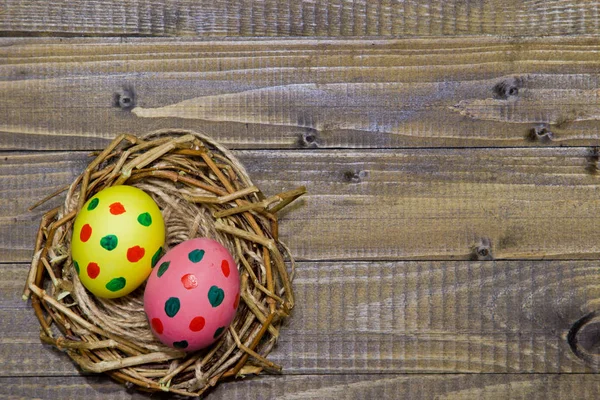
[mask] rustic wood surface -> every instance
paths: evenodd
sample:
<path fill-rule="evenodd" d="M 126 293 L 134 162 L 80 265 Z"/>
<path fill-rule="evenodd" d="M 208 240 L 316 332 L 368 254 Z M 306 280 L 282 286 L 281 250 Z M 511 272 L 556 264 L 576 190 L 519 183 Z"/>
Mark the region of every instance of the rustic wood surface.
<path fill-rule="evenodd" d="M 600 397 L 600 383 L 595 375 L 483 374 L 454 375 L 416 374 L 405 375 L 391 374 L 355 374 L 351 375 L 303 375 L 265 376 L 219 386 L 206 397 L 211 400 L 239 399 L 244 400 L 267 399 L 297 400 L 314 399 L 334 400 L 367 399 L 396 399 L 427 400 L 431 399 L 454 400 L 475 399 L 479 400 L 506 399 L 554 400 L 575 399 L 594 399 Z M 95 400 L 113 399 L 118 400 L 135 400 L 148 399 L 145 395 L 133 392 L 127 392 L 120 386 L 106 378 L 94 376 L 84 377 L 40 377 L 0 378 L 0 383 L 7 393 L 0 393 L 0 399 L 5 400 L 46 398 L 51 399 L 61 398 Z M 173 399 L 167 395 L 156 394 L 150 398 L 160 400 Z"/>
<path fill-rule="evenodd" d="M 479 37 L 473 38 L 377 40 L 261 40 L 209 42 L 171 39 L 0 39 L 0 125 L 0 149 L 69 150 L 102 148 L 119 132 L 140 133 L 171 126 L 203 130 L 231 148 L 331 148 L 466 147 L 584 146 L 598 144 L 600 112 L 600 37 L 513 39 Z"/>
<path fill-rule="evenodd" d="M 595 282 L 600 276 L 600 262 L 563 261 L 559 262 L 496 261 L 492 262 L 344 262 L 300 263 L 295 284 L 298 306 L 270 359 L 285 366 L 285 374 L 340 374 L 351 375 L 369 373 L 583 373 L 597 371 L 600 365 L 595 358 L 586 364 L 573 354 L 568 337 L 574 323 L 592 313 L 599 306 L 600 286 Z M 40 345 L 36 318 L 19 298 L 27 271 L 27 264 L 2 264 L 0 301 L 0 335 L 3 345 L 0 363 L 4 376 L 53 376 L 78 375 L 77 370 L 66 355 Z M 578 346 L 585 354 L 592 354 L 597 344 L 598 324 L 594 321 L 575 332 Z"/>
<path fill-rule="evenodd" d="M 600 196 L 600 176 L 597 172 L 598 157 L 592 148 L 547 148 L 491 149 L 470 149 L 338 150 L 291 151 L 275 150 L 241 150 L 236 152 L 257 184 L 269 195 L 304 185 L 310 187 L 309 193 L 283 214 L 281 236 L 300 260 L 415 259 L 427 260 L 474 259 L 596 259 L 600 254 Z M 30 213 L 27 208 L 46 195 L 73 181 L 91 160 L 88 152 L 49 152 L 21 153 L 6 153 L 0 160 L 0 181 L 4 195 L 0 199 L 0 247 L 5 261 L 25 261 L 29 259 L 43 208 Z M 478 254 L 486 248 L 489 254 Z M 51 205 L 60 204 L 57 198 Z"/>
<path fill-rule="evenodd" d="M 46 2 L 31 0 L 5 0 L 0 7 L 0 33 L 16 35 L 119 35 L 244 36 L 380 36 L 470 35 L 479 34 L 525 36 L 600 34 L 600 2 L 593 0 L 549 0 L 545 1 L 527 0 L 485 0 L 473 1 L 451 0 L 412 0 L 408 1 L 366 0 L 345 1 L 341 0 L 205 0 L 201 1 L 185 0 L 134 0 L 128 1 L 106 0 L 101 1 L 81 0 L 77 1 L 61 0 Z"/>
<path fill-rule="evenodd" d="M 91 152 L 102 148 L 119 133 L 138 134 L 169 127 L 201 130 L 236 151 L 257 185 L 268 195 L 305 184 L 310 192 L 282 215 L 280 233 L 299 261 L 295 283 L 297 306 L 270 358 L 285 367 L 283 373 L 225 383 L 211 392 L 208 398 L 273 399 L 591 399 L 600 398 L 600 182 L 600 1 L 435 0 L 318 1 L 56 0 L 52 2 L 5 0 L 0 9 L 0 399 L 117 399 L 170 398 L 131 391 L 101 376 L 81 374 L 66 355 L 39 342 L 39 324 L 21 294 L 41 214 L 61 199 L 30 212 L 27 208 L 45 195 L 70 183 L 88 164 Z"/>

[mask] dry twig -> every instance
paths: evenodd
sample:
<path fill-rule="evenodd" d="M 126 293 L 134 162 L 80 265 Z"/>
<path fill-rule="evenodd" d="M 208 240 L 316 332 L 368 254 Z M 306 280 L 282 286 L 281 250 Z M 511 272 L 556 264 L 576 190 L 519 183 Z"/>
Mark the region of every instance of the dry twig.
<path fill-rule="evenodd" d="M 276 212 L 306 192 L 303 188 L 269 197 L 264 196 L 252 183 L 244 168 L 232 153 L 205 135 L 189 131 L 162 130 L 140 138 L 122 134 L 94 159 L 82 174 L 67 188 L 61 188 L 35 204 L 33 208 L 67 190 L 64 206 L 50 211 L 43 216 L 37 238 L 33 259 L 23 295 L 25 299 L 33 295 L 31 304 L 40 323 L 42 341 L 65 351 L 84 371 L 105 372 L 120 382 L 128 382 L 145 391 L 167 391 L 181 395 L 198 396 L 221 380 L 247 374 L 258 373 L 265 368 L 276 372 L 282 368 L 265 358 L 278 336 L 283 317 L 288 316 L 294 304 L 291 282 L 281 249 L 288 249 L 278 241 Z M 192 237 L 208 236 L 220 242 L 230 250 L 237 262 L 242 281 L 241 302 L 236 317 L 227 334 L 211 347 L 191 354 L 174 351 L 164 346 L 153 337 L 143 313 L 143 293 L 139 290 L 122 299 L 107 300 L 94 297 L 84 289 L 76 274 L 69 255 L 73 220 L 85 202 L 102 188 L 120 184 L 130 184 L 141 188 L 153 197 L 163 212 L 167 228 L 167 248 Z M 255 365 L 247 364 L 250 357 Z"/>

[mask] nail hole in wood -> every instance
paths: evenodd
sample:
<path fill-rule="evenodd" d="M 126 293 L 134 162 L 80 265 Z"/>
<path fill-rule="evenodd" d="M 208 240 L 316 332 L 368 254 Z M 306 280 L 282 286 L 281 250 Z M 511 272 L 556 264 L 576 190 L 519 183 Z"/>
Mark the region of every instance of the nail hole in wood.
<path fill-rule="evenodd" d="M 300 147 L 309 148 L 315 148 L 319 147 L 318 135 L 316 130 L 309 128 L 308 128 L 300 135 L 299 139 L 299 143 Z"/>
<path fill-rule="evenodd" d="M 552 141 L 554 136 L 552 132 L 547 124 L 541 124 L 533 127 L 529 132 L 528 139 L 535 142 L 548 142 Z"/>
<path fill-rule="evenodd" d="M 113 105 L 122 109 L 128 111 L 134 108 L 136 104 L 136 94 L 133 88 L 129 86 L 127 86 L 118 91 L 114 94 Z"/>
<path fill-rule="evenodd" d="M 508 79 L 503 81 L 502 81 L 495 85 L 493 89 L 494 97 L 498 99 L 507 99 L 511 97 L 516 97 L 519 93 L 519 86 L 520 82 L 516 79 Z"/>
<path fill-rule="evenodd" d="M 343 175 L 343 178 L 345 182 L 350 183 L 360 183 L 367 175 L 366 171 L 345 171 Z"/>
<path fill-rule="evenodd" d="M 491 245 L 491 241 L 487 238 L 482 238 L 478 244 L 472 248 L 471 255 L 471 260 L 476 261 L 484 261 L 493 260 L 492 250 Z"/>

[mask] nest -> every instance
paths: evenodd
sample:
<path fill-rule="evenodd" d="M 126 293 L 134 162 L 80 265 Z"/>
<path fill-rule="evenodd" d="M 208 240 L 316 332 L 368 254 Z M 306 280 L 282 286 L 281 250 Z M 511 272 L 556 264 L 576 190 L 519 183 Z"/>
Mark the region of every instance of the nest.
<path fill-rule="evenodd" d="M 281 371 L 280 367 L 267 359 L 279 335 L 280 327 L 294 305 L 291 283 L 293 276 L 293 260 L 287 249 L 278 239 L 277 212 L 305 192 L 304 187 L 267 198 L 252 182 L 244 168 L 232 153 L 205 135 L 188 131 L 163 130 L 140 137 L 121 135 L 96 157 L 71 185 L 50 195 L 39 204 L 67 190 L 64 205 L 47 212 L 42 218 L 24 297 L 29 298 L 41 326 L 41 340 L 65 351 L 84 371 L 108 374 L 118 381 L 145 391 L 165 391 L 187 396 L 199 396 L 220 381 L 263 371 Z M 104 188 L 121 184 L 136 186 L 152 196 L 161 209 L 167 230 L 165 250 L 193 237 L 210 237 L 228 248 L 236 260 L 241 282 L 241 300 L 235 319 L 224 336 L 210 347 L 193 353 L 186 353 L 166 347 L 153 336 L 143 309 L 143 287 L 122 298 L 110 300 L 95 297 L 81 285 L 70 256 L 70 240 L 75 216 L 89 198 Z"/>

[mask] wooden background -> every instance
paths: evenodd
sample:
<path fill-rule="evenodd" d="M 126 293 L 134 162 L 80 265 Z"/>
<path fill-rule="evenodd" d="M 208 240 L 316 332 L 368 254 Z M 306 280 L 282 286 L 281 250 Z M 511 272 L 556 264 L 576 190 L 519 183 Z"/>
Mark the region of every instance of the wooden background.
<path fill-rule="evenodd" d="M 20 299 L 41 211 L 27 212 L 29 205 L 75 178 L 90 160 L 89 151 L 102 148 L 119 133 L 140 133 L 176 126 L 204 131 L 236 151 L 258 186 L 268 195 L 306 184 L 310 193 L 284 214 L 280 233 L 300 261 L 295 282 L 298 305 L 271 358 L 285 367 L 283 374 L 222 384 L 209 398 L 359 399 L 370 398 L 445 399 L 535 399 L 600 398 L 600 168 L 600 1 L 555 0 L 193 0 L 73 0 L 33 1 L 5 0 L 0 3 L 0 389 L 0 399 L 33 398 L 140 399 L 148 396 L 128 391 L 104 377 L 80 374 L 66 355 L 40 344 L 38 325 L 29 306 Z"/>

